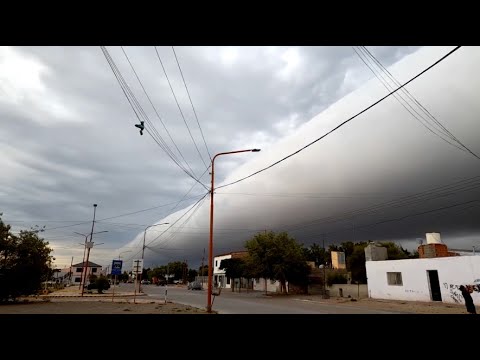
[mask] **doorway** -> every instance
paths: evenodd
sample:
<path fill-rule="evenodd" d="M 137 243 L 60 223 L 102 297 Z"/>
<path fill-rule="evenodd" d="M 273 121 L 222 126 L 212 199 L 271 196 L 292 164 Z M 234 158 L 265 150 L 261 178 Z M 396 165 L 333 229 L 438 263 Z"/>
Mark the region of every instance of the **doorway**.
<path fill-rule="evenodd" d="M 440 286 L 438 274 L 438 270 L 427 270 L 427 276 L 429 281 L 431 297 L 432 301 L 442 301 Z"/>

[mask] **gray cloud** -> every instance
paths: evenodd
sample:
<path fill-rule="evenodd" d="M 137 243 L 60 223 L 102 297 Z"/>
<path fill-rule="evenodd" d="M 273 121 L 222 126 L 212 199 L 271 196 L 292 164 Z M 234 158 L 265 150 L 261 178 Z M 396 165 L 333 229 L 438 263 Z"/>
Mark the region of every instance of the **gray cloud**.
<path fill-rule="evenodd" d="M 10 73 L 0 72 L 0 143 L 5 155 L 0 162 L 5 171 L 0 177 L 0 203 L 6 222 L 11 221 L 17 230 L 36 224 L 58 227 L 85 221 L 84 225 L 50 230 L 45 235 L 57 249 L 54 253 L 64 266 L 74 250 L 77 261 L 81 259 L 81 246 L 72 247 L 83 239 L 72 232 L 90 232 L 93 203 L 98 203 L 97 220 L 179 200 L 195 184 L 158 147 L 148 135 L 140 137 L 133 125 L 137 122 L 99 47 L 22 47 L 0 49 L 0 68 L 7 68 L 5 59 L 16 62 L 16 68 L 7 63 Z M 370 204 L 399 193 L 407 194 L 475 174 L 472 160 L 429 135 L 393 101 L 389 106 L 379 107 L 377 116 L 390 118 L 392 112 L 402 114 L 402 119 L 383 124 L 376 120 L 367 124 L 360 119 L 314 148 L 267 173 L 230 188 L 232 193 L 276 193 L 299 192 L 337 194 L 364 192 L 370 196 L 330 199 L 223 194 L 218 189 L 216 221 L 224 240 L 219 239 L 220 248 L 240 247 L 244 239 L 255 230 L 266 228 L 281 229 L 284 225 L 314 219 Z M 275 160 L 289 152 L 277 142 L 283 138 L 296 137 L 295 146 L 304 144 L 321 134 L 328 126 L 301 132 L 301 126 L 364 83 L 373 77 L 349 47 L 241 48 L 177 47 L 176 51 L 211 153 L 255 146 L 264 148 L 261 154 L 225 157 L 216 165 L 217 183 L 240 174 L 251 158 Z M 125 47 L 127 52 L 151 98 L 177 144 L 198 176 L 204 169 L 179 113 L 153 48 Z M 196 201 L 192 198 L 173 210 L 174 204 L 129 216 L 98 222 L 95 229 L 110 231 L 98 236 L 105 245 L 99 245 L 92 254 L 97 261 L 107 263 L 122 246 L 134 246 L 128 242 L 147 226 Z M 161 263 L 163 255 L 199 260 L 208 235 L 207 200 L 188 222 L 182 232 L 167 241 L 156 241 L 157 247 L 186 250 L 147 250 L 148 261 Z M 158 47 L 159 52 L 202 156 L 207 156 L 170 47 Z M 459 137 L 474 147 L 470 117 L 459 114 L 454 108 L 441 107 L 424 86 L 416 95 L 438 113 Z M 119 48 L 108 47 L 127 81 L 162 136 L 167 137 Z M 371 47 L 372 51 L 386 67 L 416 51 L 417 47 Z M 306 243 L 318 239 L 319 230 L 291 233 Z M 355 106 L 337 104 L 338 118 L 360 109 L 367 101 Z M 476 230 L 469 219 L 460 217 L 458 231 L 468 230 L 464 237 Z M 377 99 L 384 89 L 379 86 L 359 93 L 367 99 Z M 401 238 L 404 232 L 391 224 L 384 235 Z M 461 107 L 472 108 L 470 97 L 456 94 Z M 391 140 L 399 135 L 411 137 L 405 156 L 405 144 Z M 188 196 L 203 195 L 206 190 L 197 185 Z M 397 75 L 403 80 L 429 63 L 416 65 L 412 73 Z M 269 183 L 268 178 L 284 179 L 282 186 Z M 432 156 L 425 150 L 438 148 L 438 155 Z M 343 240 L 342 235 L 332 236 L 331 241 Z M 262 163 L 254 163 L 249 170 L 256 170 Z M 411 131 L 402 135 L 406 123 Z M 358 238 L 369 237 L 358 230 Z M 209 181 L 208 174 L 202 179 L 206 185 Z M 303 178 L 312 182 L 294 183 Z M 149 236 L 160 232 L 151 229 Z M 454 91 L 464 91 L 457 86 Z"/>

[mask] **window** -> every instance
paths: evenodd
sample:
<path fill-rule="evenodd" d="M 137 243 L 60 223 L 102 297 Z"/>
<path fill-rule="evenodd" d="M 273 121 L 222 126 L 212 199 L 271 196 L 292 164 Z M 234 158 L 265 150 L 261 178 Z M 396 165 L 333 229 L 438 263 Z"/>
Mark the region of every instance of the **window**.
<path fill-rule="evenodd" d="M 230 283 L 230 279 L 231 278 L 227 277 L 227 282 L 228 286 Z"/>
<path fill-rule="evenodd" d="M 77 269 L 76 267 L 76 272 L 82 272 L 83 268 L 79 267 Z"/>
<path fill-rule="evenodd" d="M 97 272 L 97 268 L 92 268 L 92 273 L 96 273 Z"/>
<path fill-rule="evenodd" d="M 402 286 L 403 284 L 402 280 L 402 276 L 401 272 L 387 272 L 387 279 L 388 285 L 395 285 Z"/>
<path fill-rule="evenodd" d="M 82 278 L 77 278 L 79 277 L 75 278 L 74 282 L 77 283 L 79 283 L 81 279 Z"/>
<path fill-rule="evenodd" d="M 218 267 L 218 260 L 216 260 L 215 263 L 215 267 Z"/>

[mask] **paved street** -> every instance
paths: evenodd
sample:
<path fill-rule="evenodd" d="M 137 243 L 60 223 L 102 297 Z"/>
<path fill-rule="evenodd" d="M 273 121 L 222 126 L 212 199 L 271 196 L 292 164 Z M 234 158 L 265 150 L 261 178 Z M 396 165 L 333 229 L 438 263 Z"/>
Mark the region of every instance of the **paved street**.
<path fill-rule="evenodd" d="M 221 314 L 393 314 L 398 312 L 370 309 L 361 306 L 334 304 L 318 301 L 309 301 L 301 297 L 290 296 L 288 297 L 274 297 L 266 296 L 259 292 L 241 293 L 232 293 L 230 289 L 223 289 L 222 294 L 214 299 L 213 309 Z M 166 288 L 167 290 L 167 299 L 176 303 L 188 305 L 201 308 L 205 308 L 207 300 L 207 294 L 206 290 L 188 290 L 182 287 L 170 286 L 166 287 L 150 285 L 145 285 L 142 290 L 150 297 L 157 300 L 164 299 Z M 130 284 L 121 284 L 125 291 L 129 291 Z"/>

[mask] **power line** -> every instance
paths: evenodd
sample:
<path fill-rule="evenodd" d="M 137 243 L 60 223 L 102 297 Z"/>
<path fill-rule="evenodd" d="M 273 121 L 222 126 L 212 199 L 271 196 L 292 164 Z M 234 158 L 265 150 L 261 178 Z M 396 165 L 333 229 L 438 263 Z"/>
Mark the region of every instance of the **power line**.
<path fill-rule="evenodd" d="M 450 145 L 455 147 L 462 151 L 467 151 L 459 146 L 452 143 L 446 139 L 440 134 L 436 132 L 437 131 L 443 132 L 437 129 L 435 130 L 435 126 L 430 124 L 433 128 L 433 129 L 428 126 L 429 122 L 428 119 L 426 119 L 413 108 L 402 96 L 400 92 L 392 96 L 396 99 L 396 100 L 423 126 L 433 134 L 441 139 Z M 353 47 L 354 51 L 360 59 L 370 70 L 374 75 L 382 84 L 390 92 L 394 87 L 388 84 L 388 82 L 383 78 L 382 74 L 378 74 L 364 59 L 357 50 Z M 402 99 L 405 103 L 405 104 L 401 101 Z M 445 136 L 450 137 L 448 134 Z M 414 112 L 417 114 L 415 116 Z M 417 115 L 421 117 L 420 119 Z M 422 122 L 425 121 L 426 123 Z M 369 59 L 366 60 L 369 61 Z"/>
<path fill-rule="evenodd" d="M 166 127 L 157 110 L 150 98 L 139 77 L 125 50 L 124 49 L 122 45 L 121 48 L 128 62 L 138 81 L 143 91 L 151 105 L 154 110 L 154 111 L 162 124 L 170 139 L 179 153 L 182 158 L 192 174 L 196 177 L 195 173 L 194 172 L 184 157 L 182 153 L 179 149 L 177 145 L 171 136 L 170 133 Z"/>
<path fill-rule="evenodd" d="M 463 144 L 442 124 L 422 105 L 404 88 L 402 91 L 406 96 L 415 102 L 427 115 L 435 124 L 429 124 L 434 128 L 432 129 L 421 121 L 417 116 L 418 115 L 427 123 L 429 123 L 429 119 L 427 119 L 421 114 L 411 105 L 408 102 L 400 93 L 393 95 L 396 100 L 418 121 L 429 131 L 447 143 L 465 152 L 469 152 L 479 159 L 480 158 Z M 382 69 L 385 69 L 383 72 L 386 73 L 386 70 L 376 58 L 375 59 L 369 51 L 366 56 L 360 52 L 367 51 L 365 47 L 359 47 L 359 52 L 354 47 L 353 49 L 363 63 L 364 63 L 383 85 L 390 92 L 393 88 L 383 76 L 381 73 Z M 369 59 L 372 58 L 381 68 L 379 74 L 372 68 L 375 64 Z M 397 85 L 401 84 L 388 72 L 387 76 Z M 460 146 L 453 144 L 441 135 L 443 134 L 453 141 L 459 144 Z M 441 129 L 435 128 L 436 123 Z M 362 57 L 366 57 L 367 61 Z M 406 103 L 404 104 L 401 100 L 402 100 Z M 435 131 L 442 133 L 440 134 Z M 416 116 L 413 112 L 417 114 Z"/>
<path fill-rule="evenodd" d="M 413 214 L 409 214 L 401 217 L 388 219 L 379 221 L 374 223 L 358 226 L 356 226 L 356 229 L 375 226 L 386 223 L 391 222 L 400 221 L 410 217 L 413 217 L 435 212 L 452 208 L 480 201 L 480 199 L 474 199 L 476 200 L 471 200 L 464 202 L 451 205 L 438 208 L 425 211 Z M 329 235 L 340 231 L 336 231 L 334 232 L 326 233 L 329 234 Z"/>
<path fill-rule="evenodd" d="M 247 176 L 227 184 L 220 186 L 215 189 L 223 188 L 240 182 L 269 169 L 291 157 L 297 154 L 316 143 L 337 130 L 360 115 L 372 108 L 407 85 L 408 84 L 432 68 L 452 54 L 462 46 L 457 46 L 452 50 L 434 63 L 415 76 L 399 87 L 389 93 L 358 113 L 346 120 L 341 123 L 320 137 L 304 146 L 296 151 L 290 154 L 268 166 L 253 173 Z"/>
<path fill-rule="evenodd" d="M 174 54 L 180 73 L 187 93 L 190 102 L 201 134 L 208 156 L 209 154 L 210 161 L 212 161 L 212 158 L 207 145 L 202 129 L 200 125 L 198 117 L 189 92 L 183 73 L 181 68 L 175 51 L 173 46 L 172 45 L 172 50 Z"/>
<path fill-rule="evenodd" d="M 145 247 L 146 247 L 155 241 L 162 235 L 171 228 L 186 215 L 196 207 L 209 193 L 208 191 L 207 193 L 194 204 L 181 216 L 165 230 L 154 239 L 146 244 Z M 129 261 L 139 254 L 142 250 L 141 248 L 138 252 L 131 256 L 125 261 Z"/>
<path fill-rule="evenodd" d="M 173 95 L 178 108 L 186 126 L 193 143 L 198 153 L 200 158 L 206 167 L 208 167 L 203 158 L 193 137 L 191 132 L 181 108 L 169 79 L 165 68 L 159 54 L 156 46 L 155 45 L 155 50 L 159 61 L 161 65 L 165 75 L 171 91 Z"/>
<path fill-rule="evenodd" d="M 317 219 L 307 222 L 296 224 L 287 225 L 286 227 L 289 231 L 302 229 L 309 226 L 316 225 L 321 223 L 336 222 L 354 217 L 355 215 L 357 217 L 361 215 L 370 214 L 383 210 L 386 208 L 392 208 L 421 203 L 441 197 L 450 195 L 456 192 L 471 190 L 480 187 L 480 176 L 475 176 L 475 177 L 464 179 L 453 183 L 417 193 L 397 199 L 377 204 L 364 208 L 352 210 L 339 215 Z"/>
<path fill-rule="evenodd" d="M 146 131 L 159 146 L 172 160 L 179 167 L 190 177 L 201 184 L 207 190 L 209 189 L 203 184 L 192 174 L 178 161 L 173 153 L 164 140 L 159 134 L 155 127 L 148 117 L 133 93 L 126 82 L 111 56 L 106 48 L 102 46 L 102 51 L 123 92 L 132 108 L 138 120 L 142 122 L 140 117 L 141 115 L 152 128 L 155 134 L 154 136 L 146 127 Z"/>
<path fill-rule="evenodd" d="M 478 156 L 465 145 L 455 136 L 423 105 L 408 91 L 407 88 L 402 89 L 405 94 L 419 106 L 422 111 L 442 129 L 445 133 L 449 137 L 456 142 L 461 146 L 467 151 L 478 159 L 480 159 L 480 157 Z M 378 64 L 378 65 L 396 85 L 401 85 L 395 78 L 371 52 L 364 46 L 359 47 Z"/>

